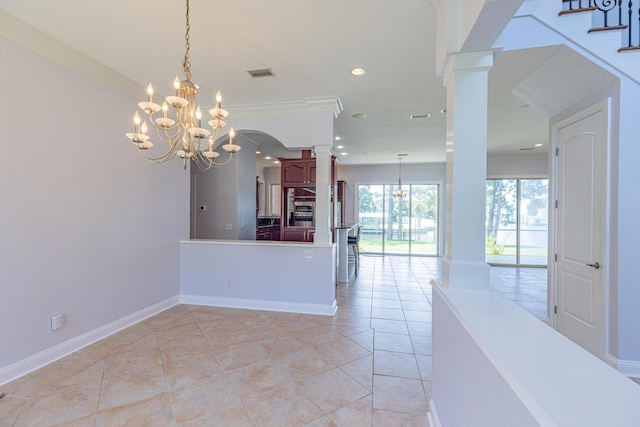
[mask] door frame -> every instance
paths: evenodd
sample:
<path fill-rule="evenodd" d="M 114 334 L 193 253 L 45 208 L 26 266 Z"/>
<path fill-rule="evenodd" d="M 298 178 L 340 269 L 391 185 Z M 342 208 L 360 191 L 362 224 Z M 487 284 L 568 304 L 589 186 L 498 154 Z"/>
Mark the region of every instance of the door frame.
<path fill-rule="evenodd" d="M 507 267 L 540 268 L 548 268 L 549 259 L 549 253 L 547 263 L 543 265 L 541 264 L 524 264 L 520 263 L 521 254 L 520 253 L 520 232 L 521 226 L 520 221 L 521 205 L 521 181 L 526 180 L 547 180 L 547 186 L 548 200 L 550 200 L 551 185 L 550 176 L 547 172 L 547 174 L 520 174 L 488 175 L 485 181 L 494 180 L 517 180 L 517 186 L 516 209 L 518 213 L 517 228 L 516 226 L 517 234 L 517 255 L 515 264 L 503 263 L 495 263 L 487 262 L 490 266 Z M 551 238 L 550 229 L 551 220 L 548 216 L 547 229 L 547 251 L 550 247 L 549 242 Z M 550 205 L 547 208 L 548 215 L 551 212 Z M 485 228 L 485 236 L 486 234 L 486 226 Z M 485 254 L 485 261 L 486 259 L 486 252 Z"/>
<path fill-rule="evenodd" d="M 559 148 L 559 133 L 560 129 L 594 114 L 600 111 L 604 111 L 606 119 L 604 135 L 605 152 L 606 158 L 604 162 L 604 172 L 603 219 L 603 230 L 602 228 L 604 246 L 603 255 L 603 263 L 606 269 L 603 275 L 602 298 L 604 321 L 601 353 L 603 361 L 611 363 L 607 357 L 609 353 L 609 297 L 611 266 L 610 235 L 609 225 L 611 220 L 611 153 L 611 105 L 612 99 L 607 97 L 550 125 L 549 178 L 549 228 L 547 317 L 545 321 L 553 328 L 557 329 L 555 308 L 557 304 L 557 267 L 554 256 L 557 252 L 558 225 L 558 214 L 555 201 L 558 200 L 558 157 L 556 153 Z"/>
<path fill-rule="evenodd" d="M 445 181 L 429 179 L 430 180 L 403 180 L 403 185 L 436 185 L 438 189 L 438 194 L 436 203 L 437 207 L 437 231 L 436 254 L 412 254 L 408 256 L 442 257 L 444 253 L 445 234 L 445 209 L 446 205 L 445 200 Z M 387 185 L 394 186 L 398 183 L 386 180 L 374 181 L 366 180 L 364 181 L 358 181 L 354 182 L 353 199 L 353 217 L 356 223 L 360 222 L 359 213 L 359 185 L 378 185 L 385 186 Z M 394 254 L 384 253 L 384 249 L 380 254 L 389 255 L 402 255 L 400 254 Z"/>

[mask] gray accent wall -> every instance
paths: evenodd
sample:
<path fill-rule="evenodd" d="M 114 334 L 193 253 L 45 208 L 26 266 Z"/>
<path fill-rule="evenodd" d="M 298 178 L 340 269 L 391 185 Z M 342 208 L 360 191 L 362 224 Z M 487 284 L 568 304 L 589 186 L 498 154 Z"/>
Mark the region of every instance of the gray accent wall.
<path fill-rule="evenodd" d="M 200 170 L 194 167 L 192 171 L 196 177 L 196 239 L 255 240 L 256 230 L 256 145 L 239 134 L 235 143 L 243 147 L 228 164 L 205 171 Z M 219 163 L 228 159 L 228 154 L 221 149 L 217 149 L 222 153 L 219 157 Z M 223 137 L 218 145 L 227 144 L 227 138 Z"/>
<path fill-rule="evenodd" d="M 139 101 L 144 99 L 144 87 L 140 87 L 141 99 L 133 99 L 0 36 L 0 67 L 5 81 L 0 108 L 1 147 L 0 166 L 0 310 L 5 321 L 0 328 L 0 369 L 73 339 L 131 314 L 176 297 L 179 293 L 179 241 L 189 237 L 189 174 L 179 162 L 161 166 L 151 165 L 142 158 L 124 134 L 132 130 L 132 116 Z M 65 327 L 56 331 L 50 329 L 50 317 L 58 313 L 65 314 Z"/>

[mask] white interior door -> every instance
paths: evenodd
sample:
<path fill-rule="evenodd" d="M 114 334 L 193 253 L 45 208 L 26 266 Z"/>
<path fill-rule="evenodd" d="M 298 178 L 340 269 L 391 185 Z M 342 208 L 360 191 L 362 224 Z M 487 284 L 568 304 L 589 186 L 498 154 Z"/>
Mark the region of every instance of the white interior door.
<path fill-rule="evenodd" d="M 605 181 L 608 105 L 604 102 L 559 124 L 556 129 L 557 143 L 557 214 L 556 247 L 557 259 L 555 272 L 556 288 L 556 326 L 557 330 L 600 358 L 605 358 L 605 242 Z"/>

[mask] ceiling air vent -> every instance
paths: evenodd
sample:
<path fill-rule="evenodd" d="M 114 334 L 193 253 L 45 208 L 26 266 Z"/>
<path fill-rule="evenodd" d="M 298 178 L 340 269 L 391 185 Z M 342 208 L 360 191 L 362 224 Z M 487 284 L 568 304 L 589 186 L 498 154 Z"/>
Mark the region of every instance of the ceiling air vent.
<path fill-rule="evenodd" d="M 250 70 L 246 71 L 254 78 L 263 77 L 267 77 L 276 76 L 270 68 L 264 68 L 266 69 L 260 69 Z"/>
<path fill-rule="evenodd" d="M 429 113 L 422 113 L 418 114 L 414 114 L 410 115 L 410 119 L 426 119 L 430 118 L 431 114 Z"/>

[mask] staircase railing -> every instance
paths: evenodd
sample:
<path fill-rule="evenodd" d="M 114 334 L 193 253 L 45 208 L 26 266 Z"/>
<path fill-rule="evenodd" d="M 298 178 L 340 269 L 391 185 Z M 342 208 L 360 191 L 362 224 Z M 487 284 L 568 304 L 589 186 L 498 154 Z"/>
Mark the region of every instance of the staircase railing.
<path fill-rule="evenodd" d="M 622 47 L 618 48 L 618 52 L 636 50 L 640 50 L 640 0 L 635 0 L 635 5 L 633 0 L 562 0 L 562 8 L 561 15 L 572 13 L 589 12 L 593 12 L 593 26 L 588 32 L 594 32 L 618 30 L 622 32 L 622 39 L 621 43 Z"/>

